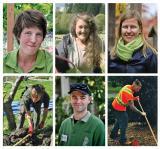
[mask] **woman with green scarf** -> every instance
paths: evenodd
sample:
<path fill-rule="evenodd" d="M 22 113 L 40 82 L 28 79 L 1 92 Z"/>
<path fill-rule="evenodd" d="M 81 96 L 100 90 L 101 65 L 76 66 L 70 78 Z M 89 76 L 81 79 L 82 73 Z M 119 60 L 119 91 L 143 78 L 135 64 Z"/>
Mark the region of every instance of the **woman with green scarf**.
<path fill-rule="evenodd" d="M 114 47 L 113 48 L 110 52 L 109 54 L 108 71 L 110 73 L 156 73 L 157 71 L 157 50 L 152 47 L 146 40 L 142 32 L 143 30 L 141 18 L 138 12 L 132 10 L 128 12 L 121 17 L 118 32 L 118 37 Z"/>

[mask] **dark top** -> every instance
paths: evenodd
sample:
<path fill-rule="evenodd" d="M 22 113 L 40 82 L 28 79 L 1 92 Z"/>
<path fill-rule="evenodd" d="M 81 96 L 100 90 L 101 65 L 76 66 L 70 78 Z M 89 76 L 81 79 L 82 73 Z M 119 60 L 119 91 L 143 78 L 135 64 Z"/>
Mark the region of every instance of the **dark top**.
<path fill-rule="evenodd" d="M 149 47 L 146 51 L 147 56 L 145 58 L 144 56 L 141 49 L 143 48 L 141 47 L 133 53 L 132 59 L 127 62 L 124 61 L 119 58 L 114 59 L 110 59 L 110 55 L 109 54 L 108 65 L 108 72 L 111 73 L 157 73 L 157 55 L 155 55 Z"/>
<path fill-rule="evenodd" d="M 69 47 L 72 43 L 72 39 L 71 39 L 69 34 L 68 34 L 64 36 L 63 37 L 63 38 L 59 45 L 56 47 L 56 55 L 61 57 L 68 58 L 68 45 Z M 69 71 L 69 66 L 68 62 L 64 60 L 57 57 L 56 58 L 56 68 L 58 71 L 59 72 L 65 73 L 68 69 Z"/>
<path fill-rule="evenodd" d="M 42 102 L 44 104 L 44 108 L 48 108 L 49 104 L 49 95 L 45 92 L 41 98 L 38 102 L 34 103 L 31 98 L 31 88 L 28 88 L 24 93 L 22 97 L 21 105 L 22 104 L 25 106 L 26 110 L 26 111 L 30 111 L 30 108 L 33 107 L 34 109 L 38 109 L 41 108 Z"/>

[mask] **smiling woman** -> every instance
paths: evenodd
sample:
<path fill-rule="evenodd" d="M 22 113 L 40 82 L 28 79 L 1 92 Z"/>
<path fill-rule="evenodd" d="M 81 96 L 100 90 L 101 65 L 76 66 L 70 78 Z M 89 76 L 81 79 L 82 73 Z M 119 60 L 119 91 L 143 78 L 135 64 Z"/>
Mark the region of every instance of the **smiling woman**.
<path fill-rule="evenodd" d="M 13 32 L 17 41 L 19 45 L 19 49 L 17 50 L 13 50 L 12 52 L 6 53 L 8 54 L 4 57 L 3 70 L 4 73 L 51 73 L 52 71 L 52 57 L 49 53 L 44 50 L 39 49 L 46 35 L 47 31 L 47 22 L 43 14 L 40 12 L 36 10 L 28 10 L 23 12 L 17 16 L 13 30 Z"/>
<path fill-rule="evenodd" d="M 126 12 L 126 14 L 123 14 L 120 20 L 117 36 L 117 38 L 114 46 L 110 52 L 109 54 L 109 58 L 108 67 L 109 73 L 156 73 L 157 71 L 157 50 L 152 47 L 146 40 L 143 34 L 143 30 L 142 21 L 139 13 L 135 11 L 131 11 Z"/>
<path fill-rule="evenodd" d="M 86 13 L 81 13 L 75 15 L 71 24 L 70 34 L 64 36 L 62 41 L 56 48 L 56 55 L 58 55 L 56 58 L 56 67 L 58 72 L 63 72 L 61 73 L 69 72 L 67 71 L 73 69 L 73 65 L 74 66 L 78 69 L 78 72 L 86 73 L 90 73 L 92 72 L 97 73 L 101 73 L 102 71 L 102 67 L 103 63 L 102 58 L 104 54 L 103 43 L 99 36 L 98 36 L 96 24 L 93 16 Z M 61 61 L 66 57 L 67 61 L 67 62 Z M 61 60 L 57 58 L 58 56 L 63 58 Z M 71 63 L 66 63 L 69 62 Z"/>

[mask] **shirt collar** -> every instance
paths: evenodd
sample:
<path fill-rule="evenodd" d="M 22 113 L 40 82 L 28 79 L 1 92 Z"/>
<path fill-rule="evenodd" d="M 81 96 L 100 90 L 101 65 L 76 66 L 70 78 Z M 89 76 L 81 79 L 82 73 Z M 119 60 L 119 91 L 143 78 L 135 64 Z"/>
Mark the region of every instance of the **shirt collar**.
<path fill-rule="evenodd" d="M 22 70 L 18 65 L 18 60 L 17 62 L 18 54 L 19 50 L 13 50 L 9 57 L 8 58 L 8 62 L 7 60 L 6 65 L 10 66 L 12 68 L 17 72 L 23 72 Z M 44 55 L 42 50 L 38 50 L 36 61 L 35 63 L 29 72 L 30 72 L 37 68 L 44 68 L 45 66 L 44 60 L 45 58 L 45 53 Z"/>
<path fill-rule="evenodd" d="M 88 110 L 87 113 L 81 120 L 80 118 L 80 121 L 87 122 L 91 115 L 91 114 Z M 74 115 L 73 113 L 70 117 L 71 119 L 75 118 L 72 116 Z"/>
<path fill-rule="evenodd" d="M 34 70 L 35 68 L 39 68 L 40 69 L 45 67 L 45 62 L 44 64 L 45 57 L 45 53 L 44 55 L 42 50 L 38 50 L 36 61 L 31 70 L 30 71 L 30 72 Z"/>

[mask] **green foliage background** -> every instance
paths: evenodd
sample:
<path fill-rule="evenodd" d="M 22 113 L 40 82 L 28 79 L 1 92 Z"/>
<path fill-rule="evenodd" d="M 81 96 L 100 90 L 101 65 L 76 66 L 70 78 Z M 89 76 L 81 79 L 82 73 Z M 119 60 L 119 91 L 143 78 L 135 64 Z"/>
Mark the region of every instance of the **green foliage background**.
<path fill-rule="evenodd" d="M 56 34 L 64 34 L 69 33 L 70 28 L 70 24 L 72 21 L 73 16 L 78 13 L 83 12 L 87 12 L 85 13 L 92 14 L 95 18 L 95 20 L 97 24 L 98 29 L 98 33 L 104 33 L 105 31 L 105 5 L 103 4 L 94 4 L 90 3 L 82 4 L 83 3 L 79 4 L 75 3 L 76 4 L 70 3 L 72 4 L 65 4 L 64 9 L 65 10 L 61 11 L 57 10 L 56 13 Z"/>
<path fill-rule="evenodd" d="M 38 10 L 44 14 L 47 20 L 47 23 L 48 31 L 52 31 L 53 27 L 53 5 L 50 3 L 17 3 L 15 4 L 14 5 L 14 16 L 16 16 L 20 13 L 25 10 L 34 9 L 34 10 Z M 7 30 L 7 5 L 5 2 L 3 5 L 3 29 L 5 33 Z"/>

